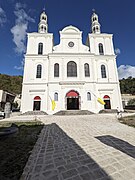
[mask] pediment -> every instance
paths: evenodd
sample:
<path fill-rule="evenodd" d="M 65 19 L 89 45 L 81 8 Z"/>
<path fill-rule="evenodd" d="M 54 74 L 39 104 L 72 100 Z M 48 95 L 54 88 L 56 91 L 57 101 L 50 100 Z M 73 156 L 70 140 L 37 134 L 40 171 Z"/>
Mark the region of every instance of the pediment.
<path fill-rule="evenodd" d="M 73 26 L 70 26 L 72 25 L 66 27 L 61 31 L 60 32 L 60 44 L 54 47 L 53 48 L 54 51 L 52 52 L 59 53 L 82 53 L 86 52 L 85 53 L 89 51 L 89 47 L 85 45 L 83 45 L 82 40 L 82 31 L 81 31 L 77 28 Z"/>
<path fill-rule="evenodd" d="M 80 30 L 77 28 L 71 25 L 66 27 L 60 32 L 65 33 L 80 33 Z"/>

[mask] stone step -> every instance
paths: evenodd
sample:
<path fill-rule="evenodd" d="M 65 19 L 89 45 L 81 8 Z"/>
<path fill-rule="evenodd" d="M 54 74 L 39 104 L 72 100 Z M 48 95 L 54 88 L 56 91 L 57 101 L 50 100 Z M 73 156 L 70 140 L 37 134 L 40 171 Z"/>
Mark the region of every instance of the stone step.
<path fill-rule="evenodd" d="M 26 112 L 20 115 L 25 115 L 23 116 L 30 115 L 47 115 L 47 113 L 43 111 L 30 111 Z"/>
<path fill-rule="evenodd" d="M 57 112 L 53 115 L 89 115 L 94 114 L 94 113 L 87 110 L 62 110 Z"/>
<path fill-rule="evenodd" d="M 117 109 L 102 109 L 104 110 L 100 110 L 99 113 L 117 113 Z"/>

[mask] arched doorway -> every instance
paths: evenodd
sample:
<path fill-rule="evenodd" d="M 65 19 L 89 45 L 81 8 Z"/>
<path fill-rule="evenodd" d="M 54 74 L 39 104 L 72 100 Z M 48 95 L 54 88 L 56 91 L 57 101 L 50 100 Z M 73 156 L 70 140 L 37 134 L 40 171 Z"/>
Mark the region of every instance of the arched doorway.
<path fill-rule="evenodd" d="M 70 91 L 66 94 L 66 95 L 67 110 L 79 110 L 79 104 L 80 100 L 79 93 L 73 90 L 72 90 Z"/>
<path fill-rule="evenodd" d="M 37 95 L 34 99 L 33 107 L 33 111 L 40 111 L 41 102 L 41 98 L 38 96 Z"/>
<path fill-rule="evenodd" d="M 107 109 L 111 109 L 111 105 L 110 98 L 108 95 L 105 95 L 104 98 L 103 98 L 105 103 L 104 108 Z"/>

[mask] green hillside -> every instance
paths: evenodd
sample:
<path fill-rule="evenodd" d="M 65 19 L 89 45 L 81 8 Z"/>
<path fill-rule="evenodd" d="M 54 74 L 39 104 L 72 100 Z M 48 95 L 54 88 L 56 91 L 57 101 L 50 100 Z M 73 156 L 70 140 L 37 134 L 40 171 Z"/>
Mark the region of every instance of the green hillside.
<path fill-rule="evenodd" d="M 122 95 L 123 94 L 130 94 L 135 95 L 135 78 L 129 77 L 130 78 L 120 80 L 120 85 Z"/>
<path fill-rule="evenodd" d="M 22 83 L 23 77 L 21 76 L 12 76 L 4 74 L 0 74 L 0 89 L 3 90 L 7 91 L 11 93 L 17 94 L 21 94 L 22 87 Z"/>

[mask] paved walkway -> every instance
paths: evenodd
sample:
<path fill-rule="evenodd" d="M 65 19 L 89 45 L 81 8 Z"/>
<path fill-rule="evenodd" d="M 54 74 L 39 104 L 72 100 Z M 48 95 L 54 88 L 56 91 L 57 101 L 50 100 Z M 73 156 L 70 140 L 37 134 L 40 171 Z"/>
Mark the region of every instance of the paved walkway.
<path fill-rule="evenodd" d="M 44 122 L 45 126 L 42 131 L 38 140 L 27 163 L 22 176 L 20 180 L 94 180 L 98 179 L 107 180 L 125 180 L 129 179 L 131 180 L 135 180 L 135 129 L 119 123 L 116 119 L 114 115 L 88 115 L 84 116 L 48 116 L 42 117 L 42 121 Z"/>

